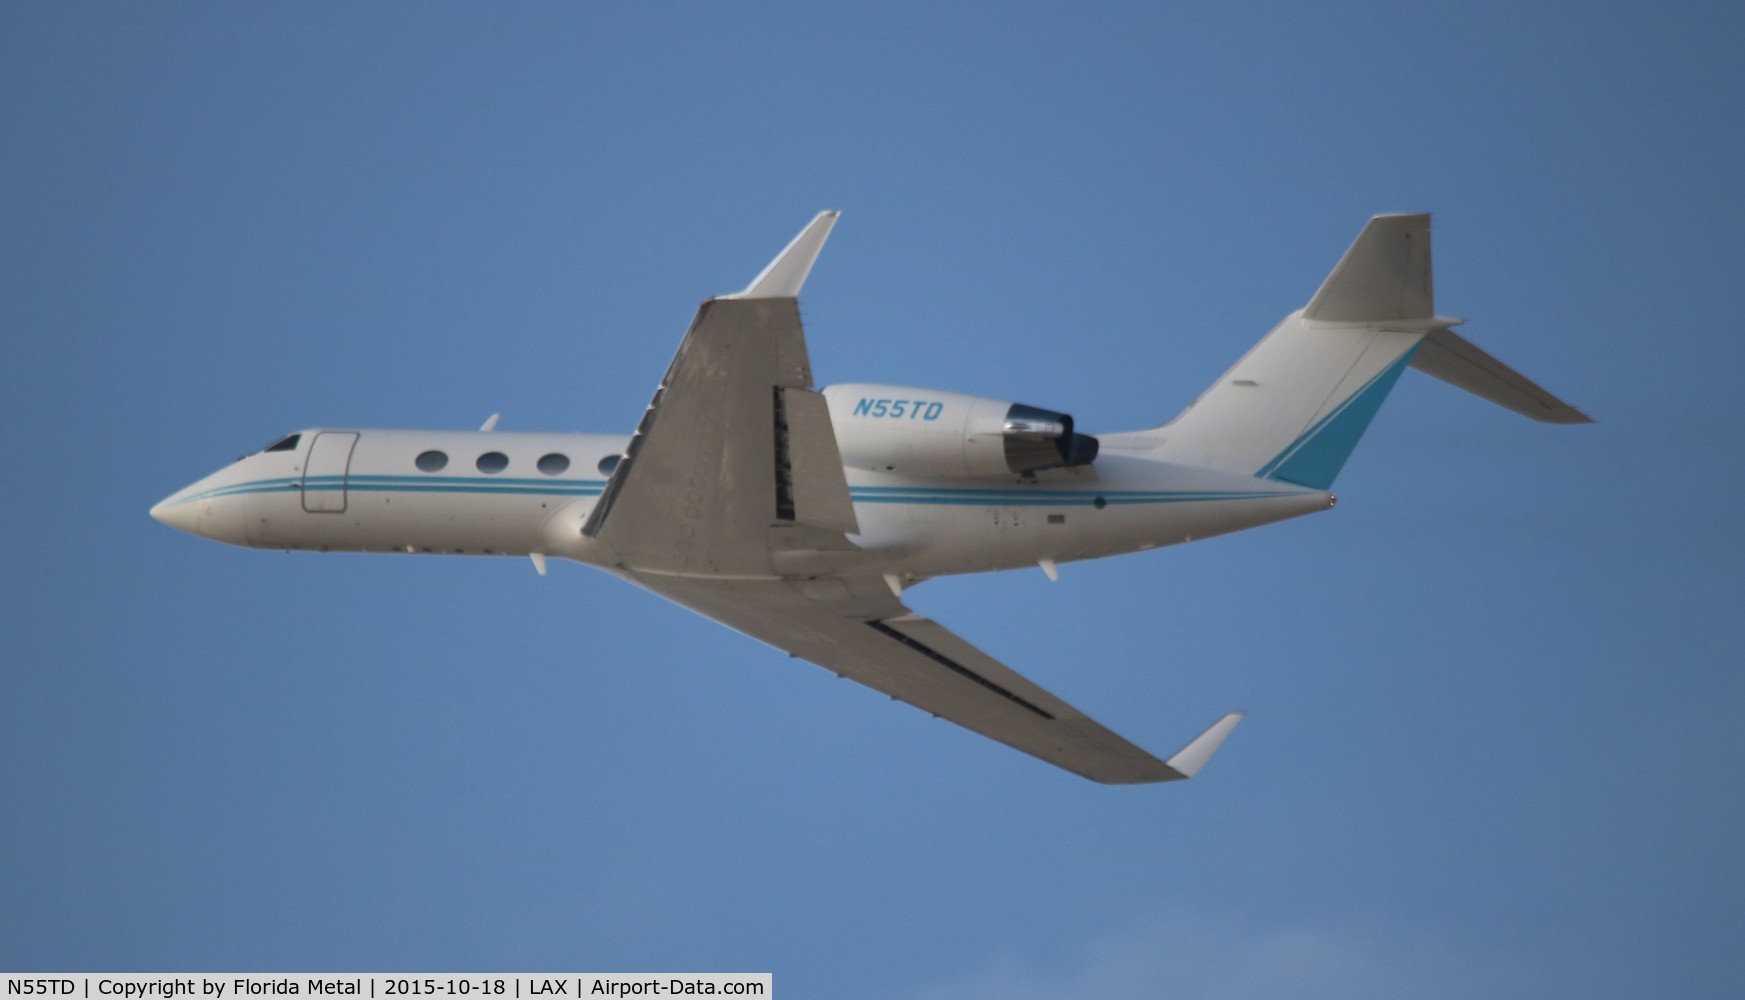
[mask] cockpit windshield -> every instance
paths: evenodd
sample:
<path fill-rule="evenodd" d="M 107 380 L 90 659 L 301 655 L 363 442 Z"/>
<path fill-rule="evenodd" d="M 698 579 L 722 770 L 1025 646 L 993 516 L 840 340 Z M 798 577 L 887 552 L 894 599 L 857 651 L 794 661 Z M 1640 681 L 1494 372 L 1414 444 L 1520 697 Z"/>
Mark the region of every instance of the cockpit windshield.
<path fill-rule="evenodd" d="M 263 452 L 278 452 L 293 451 L 297 448 L 301 434 L 291 434 L 262 449 Z"/>

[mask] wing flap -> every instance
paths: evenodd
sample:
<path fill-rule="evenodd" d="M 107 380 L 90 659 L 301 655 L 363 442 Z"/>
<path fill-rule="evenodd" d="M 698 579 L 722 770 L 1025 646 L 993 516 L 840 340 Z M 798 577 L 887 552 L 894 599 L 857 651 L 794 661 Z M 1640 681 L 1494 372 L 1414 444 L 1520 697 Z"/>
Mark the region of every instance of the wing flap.
<path fill-rule="evenodd" d="M 790 387 L 780 389 L 783 413 L 780 425 L 786 436 L 778 441 L 778 468 L 786 467 L 786 479 L 778 471 L 778 483 L 787 482 L 792 492 L 792 518 L 799 523 L 854 535 L 860 531 L 825 396 L 817 392 Z"/>

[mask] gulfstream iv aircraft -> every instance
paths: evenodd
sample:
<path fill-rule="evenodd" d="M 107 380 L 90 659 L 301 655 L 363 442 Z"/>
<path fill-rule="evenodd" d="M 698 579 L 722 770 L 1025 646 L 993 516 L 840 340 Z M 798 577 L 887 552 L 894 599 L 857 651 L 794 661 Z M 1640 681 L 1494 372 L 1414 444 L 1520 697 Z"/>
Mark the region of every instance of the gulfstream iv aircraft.
<path fill-rule="evenodd" d="M 1084 777 L 1113 784 L 1192 778 L 1242 717 L 1231 711 L 1168 759 L 1157 759 L 902 603 L 904 589 L 932 577 L 1030 566 L 1055 576 L 1057 565 L 1190 541 L 1329 509 L 1335 478 L 1398 377 L 1410 366 L 1542 422 L 1583 423 L 1587 418 L 1451 331 L 1460 321 L 1434 312 L 1428 215 L 1374 217 L 1320 288 L 1172 421 L 1150 429 L 1086 436 L 1067 413 L 932 389 L 859 383 L 815 389 L 796 299 L 838 215 L 822 212 L 743 290 L 702 304 L 633 435 L 494 432 L 495 415 L 478 432 L 317 428 L 291 434 L 168 497 L 150 511 L 161 522 L 217 541 L 263 549 L 529 556 L 540 574 L 553 556 L 593 565 L 777 648 Z"/>

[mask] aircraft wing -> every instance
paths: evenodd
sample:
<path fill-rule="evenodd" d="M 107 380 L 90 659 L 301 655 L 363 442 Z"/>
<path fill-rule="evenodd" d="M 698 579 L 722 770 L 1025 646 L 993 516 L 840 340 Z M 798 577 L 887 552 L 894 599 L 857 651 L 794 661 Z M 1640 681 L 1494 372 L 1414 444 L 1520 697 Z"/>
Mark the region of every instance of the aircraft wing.
<path fill-rule="evenodd" d="M 879 576 L 784 576 L 774 565 L 784 551 L 852 555 L 858 528 L 825 400 L 814 391 L 796 297 L 836 217 L 823 212 L 743 292 L 704 302 L 584 529 L 612 569 L 654 593 L 843 676 L 1078 774 L 1112 784 L 1189 778 L 1241 717 L 1233 712 L 1167 762 L 1150 756 L 937 624 L 908 611 Z"/>
<path fill-rule="evenodd" d="M 841 536 L 859 531 L 825 399 L 814 390 L 796 296 L 837 214 L 823 213 L 743 292 L 706 301 L 700 308 L 629 445 L 582 532 L 607 548 L 621 568 L 656 572 L 719 575 L 769 574 L 771 553 L 784 549 L 853 549 Z"/>
<path fill-rule="evenodd" d="M 1162 782 L 1193 777 L 1243 715 L 1231 712 L 1166 761 L 1157 759 L 931 620 L 911 613 L 878 578 L 823 578 L 815 580 L 727 580 L 632 573 L 626 576 L 642 587 L 763 642 L 968 729 L 1087 778 L 1113 784 Z"/>

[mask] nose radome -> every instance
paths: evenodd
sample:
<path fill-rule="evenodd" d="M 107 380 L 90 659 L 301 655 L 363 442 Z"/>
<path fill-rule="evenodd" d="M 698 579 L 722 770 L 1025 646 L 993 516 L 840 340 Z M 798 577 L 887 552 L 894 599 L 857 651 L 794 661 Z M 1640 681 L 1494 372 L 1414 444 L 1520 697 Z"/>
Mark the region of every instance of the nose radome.
<path fill-rule="evenodd" d="M 160 522 L 183 531 L 199 535 L 198 527 L 199 517 L 198 504 L 186 502 L 177 503 L 175 497 L 170 497 L 153 506 L 150 511 L 150 515 Z"/>

